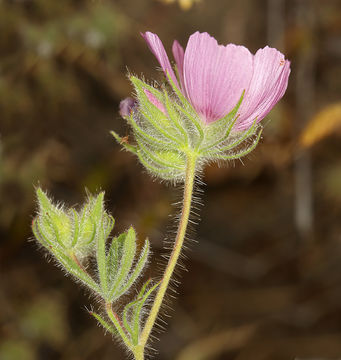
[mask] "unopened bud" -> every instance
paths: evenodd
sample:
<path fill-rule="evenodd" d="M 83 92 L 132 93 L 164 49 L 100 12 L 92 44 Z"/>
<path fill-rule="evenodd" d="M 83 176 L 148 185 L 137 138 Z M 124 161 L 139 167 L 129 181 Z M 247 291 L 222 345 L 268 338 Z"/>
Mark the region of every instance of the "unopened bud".
<path fill-rule="evenodd" d="M 122 117 L 125 118 L 130 116 L 134 108 L 137 104 L 136 100 L 130 97 L 128 97 L 126 98 L 120 102 L 119 107 L 119 112 Z"/>

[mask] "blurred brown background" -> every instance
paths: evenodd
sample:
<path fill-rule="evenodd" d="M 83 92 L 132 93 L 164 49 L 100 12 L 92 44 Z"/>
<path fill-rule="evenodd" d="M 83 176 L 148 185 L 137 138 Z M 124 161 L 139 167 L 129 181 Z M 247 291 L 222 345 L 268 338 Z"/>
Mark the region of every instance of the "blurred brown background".
<path fill-rule="evenodd" d="M 151 239 L 154 256 L 146 276 L 159 276 L 164 234 L 171 240 L 174 232 L 169 215 L 176 213 L 171 204 L 181 196 L 181 190 L 153 181 L 132 155 L 121 151 L 109 134 L 111 128 L 125 136 L 129 129 L 117 113 L 119 101 L 130 94 L 131 87 L 126 77 L 127 69 L 148 79 L 161 78 L 156 61 L 138 32 L 149 30 L 158 34 L 169 52 L 173 38 L 185 45 L 187 37 L 196 30 L 207 31 L 222 43 L 232 42 L 245 45 L 253 51 L 268 44 L 281 50 L 292 62 L 292 71 L 287 92 L 281 102 L 264 121 L 264 136 L 258 148 L 247 158 L 220 168 L 211 165 L 204 174 L 201 219 L 195 234 L 190 234 L 198 243 L 188 242 L 190 249 L 184 262 L 189 272 L 180 271 L 181 283 L 176 300 L 169 298 L 171 306 L 165 332 L 161 332 L 152 346 L 159 352 L 153 358 L 163 360 L 194 360 L 341 359 L 341 157 L 340 127 L 341 121 L 341 1 L 277 0 L 181 0 L 177 1 L 137 0 L 0 0 L 0 311 L 0 360 L 60 359 L 67 360 L 108 359 L 126 359 L 124 352 L 86 313 L 92 302 L 88 293 L 77 286 L 50 262 L 45 261 L 44 255 L 32 241 L 30 225 L 35 209 L 34 186 L 39 184 L 57 199 L 71 205 L 82 204 L 86 189 L 106 191 L 107 207 L 116 219 L 116 232 L 134 224 L 142 241 L 147 236 Z"/>

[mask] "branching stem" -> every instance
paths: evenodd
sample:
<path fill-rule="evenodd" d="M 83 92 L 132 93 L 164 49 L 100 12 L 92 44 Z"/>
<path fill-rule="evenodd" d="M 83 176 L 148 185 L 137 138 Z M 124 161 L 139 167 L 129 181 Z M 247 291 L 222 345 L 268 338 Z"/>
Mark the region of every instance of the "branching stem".
<path fill-rule="evenodd" d="M 123 326 L 117 314 L 113 311 L 112 307 L 112 303 L 106 302 L 105 306 L 107 314 L 110 319 L 115 326 L 116 329 L 127 347 L 129 349 L 133 352 L 133 347 L 130 340 L 127 335 Z"/>

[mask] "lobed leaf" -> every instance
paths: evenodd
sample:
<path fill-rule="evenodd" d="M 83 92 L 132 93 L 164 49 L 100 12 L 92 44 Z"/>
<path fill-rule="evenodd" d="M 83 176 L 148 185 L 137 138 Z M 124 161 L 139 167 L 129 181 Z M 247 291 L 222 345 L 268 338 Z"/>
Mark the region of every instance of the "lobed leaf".
<path fill-rule="evenodd" d="M 118 271 L 120 259 L 122 255 L 122 247 L 127 234 L 126 232 L 121 234 L 117 237 L 113 238 L 111 243 L 107 254 L 106 261 L 108 272 L 110 284 L 110 289 L 112 286 L 112 284 Z"/>
<path fill-rule="evenodd" d="M 78 213 L 73 209 L 72 208 L 73 220 L 73 241 L 72 239 L 71 247 L 73 247 L 76 245 L 79 238 L 80 229 L 80 225 Z"/>
<path fill-rule="evenodd" d="M 134 229 L 130 227 L 124 240 L 124 243 L 122 249 L 122 256 L 120 260 L 120 266 L 117 273 L 115 279 L 111 285 L 109 296 L 110 301 L 114 301 L 117 297 L 116 295 L 123 283 L 127 278 L 132 266 L 136 251 L 136 235 Z"/>
<path fill-rule="evenodd" d="M 97 236 L 97 245 L 96 254 L 97 266 L 100 283 L 103 298 L 107 301 L 108 285 L 107 269 L 106 262 L 106 237 L 104 237 L 104 232 L 102 222 L 97 228 L 96 234 Z"/>
<path fill-rule="evenodd" d="M 134 344 L 137 344 L 140 330 L 140 325 L 142 309 L 146 302 L 149 297 L 152 293 L 159 285 L 159 283 L 158 283 L 153 286 L 147 291 L 143 293 L 142 298 L 138 301 L 133 310 L 132 318 L 133 334 L 132 339 Z M 148 289 L 146 285 L 145 290 Z"/>
<path fill-rule="evenodd" d="M 104 192 L 102 192 L 98 194 L 97 198 L 91 198 L 89 202 L 92 205 L 89 205 L 93 207 L 92 208 L 91 210 L 90 208 L 92 221 L 96 224 L 98 224 L 101 219 L 102 215 L 104 211 Z"/>
<path fill-rule="evenodd" d="M 147 262 L 149 253 L 150 245 L 149 241 L 150 240 L 146 239 L 145 244 L 141 252 L 140 258 L 139 259 L 134 269 L 124 285 L 119 289 L 115 296 L 118 298 L 119 297 L 129 290 L 135 281 L 141 274 Z"/>
<path fill-rule="evenodd" d="M 149 289 L 148 287 L 151 281 L 150 278 L 143 286 L 141 290 L 137 296 L 135 300 L 126 305 L 123 312 L 123 322 L 126 329 L 129 333 L 131 337 L 133 344 L 137 345 L 139 340 L 141 315 L 143 307 L 149 297 L 159 284 L 159 283 L 156 284 Z"/>

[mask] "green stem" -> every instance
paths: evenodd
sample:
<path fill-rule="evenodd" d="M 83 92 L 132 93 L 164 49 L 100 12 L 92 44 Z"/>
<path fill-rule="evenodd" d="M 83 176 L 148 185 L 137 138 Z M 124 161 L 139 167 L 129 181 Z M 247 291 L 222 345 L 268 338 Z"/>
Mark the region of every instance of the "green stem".
<path fill-rule="evenodd" d="M 127 335 L 121 322 L 117 314 L 113 311 L 111 303 L 107 302 L 106 302 L 105 306 L 107 314 L 110 319 L 111 320 L 122 339 L 129 350 L 133 351 L 133 346 Z"/>
<path fill-rule="evenodd" d="M 137 345 L 134 349 L 133 353 L 135 358 L 135 360 L 144 360 L 144 346 Z"/>
<path fill-rule="evenodd" d="M 193 190 L 196 164 L 196 154 L 190 153 L 187 157 L 186 177 L 185 180 L 183 200 L 183 205 L 177 233 L 174 246 L 157 293 L 152 307 L 146 322 L 140 338 L 139 345 L 144 349 L 158 315 L 167 289 L 171 278 L 180 255 L 185 236 L 190 214 Z M 136 359 L 144 359 L 140 357 Z"/>

